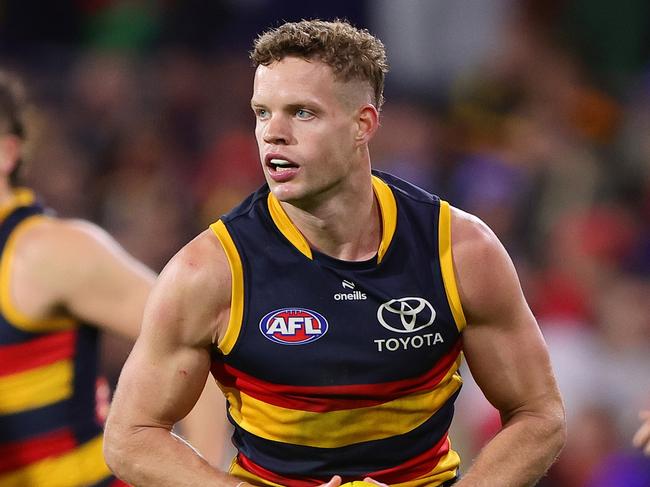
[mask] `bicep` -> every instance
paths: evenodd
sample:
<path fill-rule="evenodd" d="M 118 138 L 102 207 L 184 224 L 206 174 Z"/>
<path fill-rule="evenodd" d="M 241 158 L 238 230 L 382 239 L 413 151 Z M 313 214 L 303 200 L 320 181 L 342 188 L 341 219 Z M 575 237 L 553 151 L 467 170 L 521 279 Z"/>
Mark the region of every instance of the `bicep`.
<path fill-rule="evenodd" d="M 507 253 L 494 234 L 480 222 L 469 220 L 460 225 L 461 243 L 454 248 L 454 257 L 461 297 L 468 323 L 463 332 L 463 350 L 472 375 L 488 400 L 506 417 L 519 410 L 534 411 L 544 407 L 542 402 L 558 397 L 557 388 L 551 367 L 546 345 L 536 321 L 524 297 L 515 268 Z"/>
<path fill-rule="evenodd" d="M 84 257 L 87 262 L 81 262 L 85 267 L 83 282 L 79 282 L 79 287 L 67 296 L 66 307 L 75 315 L 98 326 L 134 339 L 138 336 L 145 304 L 154 282 L 155 274 L 131 256 L 107 235 L 100 231 L 99 235 L 90 237 Z"/>
<path fill-rule="evenodd" d="M 495 317 L 493 321 L 470 322 L 463 333 L 463 349 L 468 366 L 477 384 L 491 404 L 503 414 L 507 415 L 518 409 L 529 407 L 555 389 L 555 385 L 546 346 L 533 316 L 523 303 L 518 310 L 512 314 Z"/>
<path fill-rule="evenodd" d="M 203 237 L 177 254 L 162 272 L 147 303 L 141 332 L 119 380 L 114 405 L 116 415 L 129 418 L 128 423 L 132 425 L 157 426 L 168 428 L 188 414 L 198 399 L 205 385 L 211 363 L 212 338 L 218 322 L 219 311 L 228 296 L 219 279 L 214 277 L 220 267 L 220 261 L 215 257 L 212 242 Z"/>
<path fill-rule="evenodd" d="M 133 339 L 137 338 L 145 304 L 154 282 L 155 274 L 131 256 L 106 232 L 92 223 L 81 221 L 60 221 L 49 234 L 49 245 L 51 250 L 45 257 L 53 253 L 56 258 L 45 263 L 49 271 L 40 278 L 46 280 L 45 285 L 53 290 L 55 303 L 61 306 L 78 319 Z"/>
<path fill-rule="evenodd" d="M 162 347 L 154 344 L 144 334 L 137 341 L 122 371 L 113 403 L 111 407 L 112 412 L 126 420 L 131 426 L 160 427 L 171 429 L 175 423 L 187 415 L 203 389 L 210 368 L 210 358 L 207 350 L 180 344 Z"/>
<path fill-rule="evenodd" d="M 132 425 L 162 427 L 169 429 L 178 421 L 187 415 L 203 390 L 210 367 L 209 345 L 204 338 L 195 324 L 200 320 L 199 305 L 192 309 L 188 308 L 173 287 L 173 278 L 163 275 L 152 294 L 145 310 L 142 330 L 120 376 L 112 408 L 114 413 Z"/>

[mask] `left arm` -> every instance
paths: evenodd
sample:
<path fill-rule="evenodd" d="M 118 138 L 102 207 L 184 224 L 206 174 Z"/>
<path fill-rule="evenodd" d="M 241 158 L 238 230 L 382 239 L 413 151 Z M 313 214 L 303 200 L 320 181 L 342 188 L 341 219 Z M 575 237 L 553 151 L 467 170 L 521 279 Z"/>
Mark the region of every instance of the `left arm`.
<path fill-rule="evenodd" d="M 479 487 L 483 486 L 518 487 L 532 486 L 547 470 L 560 452 L 565 440 L 565 421 L 563 404 L 551 366 L 545 343 L 535 319 L 525 300 L 512 262 L 495 235 L 478 219 L 454 208 L 452 215 L 453 255 L 459 291 L 468 323 L 463 333 L 463 349 L 470 370 L 478 385 L 486 397 L 500 412 L 502 427 L 481 451 L 471 467 L 456 485 L 460 487 Z"/>

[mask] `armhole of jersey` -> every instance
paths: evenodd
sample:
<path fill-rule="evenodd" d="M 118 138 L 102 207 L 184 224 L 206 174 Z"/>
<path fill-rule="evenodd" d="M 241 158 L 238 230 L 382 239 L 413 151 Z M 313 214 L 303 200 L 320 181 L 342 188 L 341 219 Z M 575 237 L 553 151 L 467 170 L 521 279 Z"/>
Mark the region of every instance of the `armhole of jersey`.
<path fill-rule="evenodd" d="M 382 237 L 378 251 L 377 258 L 378 263 L 381 263 L 391 243 L 396 229 L 397 221 L 397 203 L 392 191 L 388 185 L 376 176 L 372 175 L 372 183 L 373 189 L 379 204 L 382 222 Z"/>
<path fill-rule="evenodd" d="M 466 321 L 461 302 L 457 286 L 454 270 L 452 253 L 451 230 L 451 210 L 448 202 L 440 200 L 439 223 L 439 256 L 445 292 L 458 330 L 461 332 L 466 325 Z"/>
<path fill-rule="evenodd" d="M 38 332 L 59 331 L 72 328 L 77 324 L 75 319 L 64 317 L 58 317 L 46 319 L 38 319 L 30 317 L 18 310 L 12 301 L 10 281 L 11 271 L 16 243 L 19 236 L 33 226 L 43 221 L 46 217 L 39 215 L 34 215 L 24 220 L 16 227 L 7 241 L 0 257 L 0 312 L 10 324 L 21 331 L 30 332 Z"/>
<path fill-rule="evenodd" d="M 230 234 L 222 221 L 219 220 L 210 226 L 210 227 L 219 240 L 226 254 L 229 264 L 231 272 L 231 305 L 229 321 L 226 331 L 218 343 L 217 346 L 224 355 L 230 354 L 239 336 L 241 328 L 243 316 L 244 290 L 243 267 L 239 253 Z"/>

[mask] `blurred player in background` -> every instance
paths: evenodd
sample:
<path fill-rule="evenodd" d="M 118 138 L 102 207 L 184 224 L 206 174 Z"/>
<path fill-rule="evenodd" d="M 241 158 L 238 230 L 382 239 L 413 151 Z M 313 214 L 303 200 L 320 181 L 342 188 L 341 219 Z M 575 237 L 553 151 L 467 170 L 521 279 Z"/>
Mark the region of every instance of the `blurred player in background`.
<path fill-rule="evenodd" d="M 100 331 L 108 331 L 134 340 L 139 332 L 145 302 L 155 279 L 154 273 L 126 253 L 105 231 L 86 221 L 60 219 L 40 204 L 32 191 L 18 186 L 25 140 L 27 135 L 26 114 L 28 108 L 22 84 L 9 74 L 0 71 L 0 487 L 48 487 L 113 486 L 125 484 L 111 476 L 102 456 L 102 418 L 98 418 L 96 387 L 98 380 L 98 339 Z"/>
<path fill-rule="evenodd" d="M 557 456 L 565 439 L 564 410 L 543 338 L 523 296 L 513 264 L 495 235 L 480 220 L 397 178 L 371 170 L 368 144 L 378 129 L 384 77 L 388 69 L 382 42 L 345 22 L 305 21 L 285 24 L 258 37 L 252 56 L 256 69 L 252 100 L 260 157 L 267 184 L 182 249 L 165 268 L 148 302 L 141 334 L 122 372 L 107 425 L 105 451 L 110 467 L 121 477 L 137 486 L 335 486 L 358 480 L 400 486 L 529 486 L 542 476 Z M 211 370 L 227 398 L 237 454 L 228 474 L 215 470 L 171 433 L 173 424 L 193 407 Z M 460 459 L 447 436 L 461 382 L 458 371 L 462 351 L 482 392 L 500 412 L 503 426 L 461 478 Z"/>

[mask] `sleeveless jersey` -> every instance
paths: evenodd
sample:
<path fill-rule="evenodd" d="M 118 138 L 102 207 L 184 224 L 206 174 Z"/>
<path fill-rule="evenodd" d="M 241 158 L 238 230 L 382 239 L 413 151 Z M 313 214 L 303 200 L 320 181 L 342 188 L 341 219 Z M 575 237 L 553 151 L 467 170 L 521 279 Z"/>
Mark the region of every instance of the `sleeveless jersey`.
<path fill-rule="evenodd" d="M 50 487 L 110 486 L 125 485 L 111 476 L 102 455 L 102 429 L 95 413 L 95 394 L 98 354 L 96 330 L 65 317 L 34 321 L 14 307 L 10 290 L 10 276 L 16 236 L 44 217 L 44 209 L 34 201 L 33 194 L 27 190 L 16 190 L 12 203 L 0 208 L 0 487 Z"/>
<path fill-rule="evenodd" d="M 461 332 L 465 324 L 452 267 L 449 204 L 388 174 L 373 172 L 373 189 L 381 211 L 382 237 L 376 257 L 366 262 L 340 261 L 312 250 L 266 185 L 211 227 L 225 250 L 232 272 L 232 299 L 229 325 L 213 354 L 212 372 L 228 399 L 228 418 L 234 426 L 233 442 L 238 452 L 230 469 L 231 473 L 256 485 L 315 486 L 338 474 L 347 482 L 370 476 L 383 483 L 405 487 L 442 486 L 456 478 L 460 459 L 451 447 L 448 432 L 453 416 L 455 398 L 460 390 Z"/>

